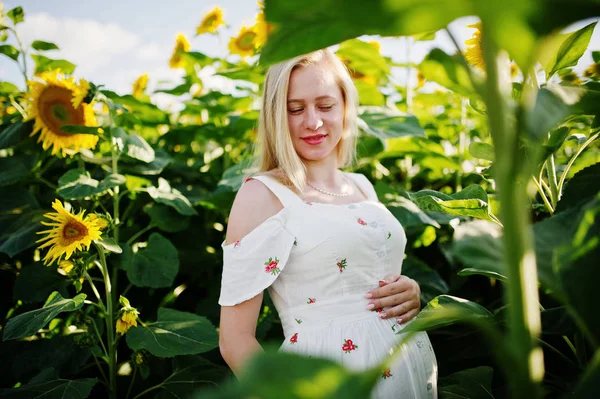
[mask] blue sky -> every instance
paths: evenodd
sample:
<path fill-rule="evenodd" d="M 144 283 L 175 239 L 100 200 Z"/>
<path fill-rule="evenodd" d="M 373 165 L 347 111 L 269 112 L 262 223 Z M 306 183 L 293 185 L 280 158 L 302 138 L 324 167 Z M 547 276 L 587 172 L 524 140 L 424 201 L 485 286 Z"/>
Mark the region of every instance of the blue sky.
<path fill-rule="evenodd" d="M 190 39 L 192 49 L 213 56 L 226 56 L 229 37 L 236 35 L 242 24 L 252 25 L 258 9 L 256 0 L 172 0 L 168 2 L 153 0 L 105 0 L 101 1 L 63 0 L 4 0 L 4 11 L 20 5 L 25 9 L 25 22 L 17 26 L 24 43 L 30 43 L 35 39 L 55 42 L 61 50 L 46 53 L 51 58 L 64 58 L 78 65 L 74 74 L 123 94 L 130 91 L 132 82 L 143 73 L 150 73 L 150 89 L 160 83 L 170 86 L 167 82 L 177 83 L 181 73 L 169 68 L 168 63 L 177 33 L 183 31 Z M 224 8 L 225 20 L 229 27 L 221 32 L 221 36 L 205 35 L 194 37 L 195 28 L 204 14 L 216 6 Z M 411 61 L 418 62 L 435 46 L 450 52 L 454 51 L 452 44 L 443 33 L 439 33 L 434 41 L 414 43 L 411 53 Z M 406 62 L 406 40 L 386 38 L 382 40 L 382 53 L 400 62 Z M 0 79 L 10 81 L 23 88 L 23 80 L 16 65 L 3 56 L 0 65 Z M 464 27 L 475 21 L 471 18 L 465 18 L 451 23 L 451 29 L 461 43 L 470 37 L 472 30 Z M 233 88 L 225 79 L 211 78 L 208 70 L 205 77 L 207 86 L 227 91 Z M 596 28 L 590 49 L 600 50 L 600 28 Z M 592 62 L 589 51 L 582 59 L 577 70 L 580 71 Z M 154 99 L 164 105 L 173 100 L 167 95 L 157 95 Z M 402 70 L 393 73 L 398 82 L 403 82 L 405 78 Z M 32 61 L 28 60 L 31 70 Z M 580 24 L 568 30 L 584 25 Z"/>

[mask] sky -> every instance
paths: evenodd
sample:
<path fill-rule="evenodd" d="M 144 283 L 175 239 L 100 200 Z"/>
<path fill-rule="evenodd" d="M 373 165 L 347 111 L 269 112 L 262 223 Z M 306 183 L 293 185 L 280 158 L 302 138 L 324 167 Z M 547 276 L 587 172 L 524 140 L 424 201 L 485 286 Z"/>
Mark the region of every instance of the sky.
<path fill-rule="evenodd" d="M 84 78 L 121 94 L 130 93 L 134 81 L 143 73 L 149 73 L 149 90 L 157 87 L 168 88 L 175 86 L 181 77 L 181 72 L 169 68 L 169 61 L 177 33 L 185 33 L 190 40 L 192 50 L 201 52 L 211 56 L 226 56 L 229 38 L 236 35 L 242 25 L 252 25 L 258 9 L 256 0 L 171 0 L 167 2 L 155 0 L 109 0 L 95 1 L 73 0 L 3 0 L 5 12 L 20 4 L 25 12 L 25 22 L 16 26 L 25 46 L 36 40 L 50 41 L 58 45 L 60 50 L 45 53 L 48 57 L 66 59 L 76 64 L 75 76 Z M 222 7 L 227 27 L 217 36 L 207 34 L 195 37 L 195 29 L 205 13 L 216 6 Z M 411 48 L 409 60 L 419 63 L 432 48 L 437 47 L 451 53 L 455 51 L 450 39 L 442 32 L 438 32 L 435 40 L 427 42 L 415 42 Z M 368 37 L 367 40 L 380 39 L 383 54 L 399 62 L 407 62 L 407 41 L 403 38 L 388 38 Z M 16 64 L 6 57 L 1 57 L 0 62 L 0 80 L 12 82 L 23 88 L 23 78 Z M 463 18 L 451 23 L 450 29 L 461 44 L 471 36 L 474 30 L 465 27 L 474 22 L 474 18 Z M 211 70 L 206 70 L 202 76 L 206 87 L 228 92 L 234 90 L 233 84 L 225 78 L 211 77 Z M 580 73 L 592 62 L 591 50 L 600 50 L 600 27 L 596 27 L 589 50 L 582 58 L 576 69 Z M 159 105 L 166 106 L 172 99 L 168 94 L 159 94 L 152 97 Z M 394 72 L 393 78 L 402 84 L 406 78 L 405 73 L 400 70 Z M 566 29 L 571 31 L 592 21 L 585 21 Z M 29 69 L 33 69 L 33 61 L 28 59 Z"/>

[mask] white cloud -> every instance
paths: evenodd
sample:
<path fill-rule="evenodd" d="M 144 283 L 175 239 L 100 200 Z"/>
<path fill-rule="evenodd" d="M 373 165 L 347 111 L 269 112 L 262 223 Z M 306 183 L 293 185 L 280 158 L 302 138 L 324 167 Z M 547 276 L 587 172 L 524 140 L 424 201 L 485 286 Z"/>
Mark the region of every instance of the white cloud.
<path fill-rule="evenodd" d="M 156 60 L 165 57 L 165 52 L 161 50 L 159 46 L 153 43 L 149 44 L 145 44 L 141 46 L 137 50 L 137 55 L 140 59 L 149 60 Z"/>
<path fill-rule="evenodd" d="M 77 75 L 84 76 L 91 74 L 100 68 L 115 61 L 115 57 L 126 53 L 136 47 L 140 41 L 139 37 L 133 33 L 115 24 L 107 24 L 88 19 L 58 18 L 46 13 L 36 13 L 28 16 L 25 22 L 18 26 L 19 33 L 26 45 L 36 40 L 50 41 L 58 45 L 61 50 L 48 53 L 49 57 L 56 58 L 60 57 L 77 64 Z"/>

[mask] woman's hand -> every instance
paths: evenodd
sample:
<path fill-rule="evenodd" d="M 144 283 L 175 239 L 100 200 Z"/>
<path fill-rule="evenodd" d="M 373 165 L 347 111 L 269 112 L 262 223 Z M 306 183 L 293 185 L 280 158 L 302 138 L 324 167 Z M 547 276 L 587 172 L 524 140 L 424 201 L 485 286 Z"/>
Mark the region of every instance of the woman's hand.
<path fill-rule="evenodd" d="M 404 323 L 415 317 L 420 311 L 420 288 L 417 282 L 405 276 L 399 275 L 390 275 L 379 281 L 379 288 L 369 291 L 364 297 L 370 300 L 367 310 L 386 308 L 383 312 L 380 313 L 380 318 L 385 319 L 395 317 L 398 324 Z"/>

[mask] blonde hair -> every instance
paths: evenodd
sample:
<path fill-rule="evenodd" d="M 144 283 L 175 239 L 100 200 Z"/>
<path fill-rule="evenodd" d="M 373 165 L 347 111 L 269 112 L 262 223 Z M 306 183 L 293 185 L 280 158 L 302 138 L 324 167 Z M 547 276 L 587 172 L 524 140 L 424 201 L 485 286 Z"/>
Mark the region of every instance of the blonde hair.
<path fill-rule="evenodd" d="M 287 111 L 287 103 L 289 84 L 291 73 L 298 68 L 309 67 L 324 62 L 326 67 L 333 73 L 342 93 L 344 104 L 344 116 L 343 131 L 340 141 L 337 146 L 337 153 L 338 167 L 348 167 L 355 161 L 356 153 L 356 142 L 358 135 L 357 120 L 358 110 L 358 94 L 346 67 L 342 61 L 328 49 L 322 49 L 314 52 L 296 57 L 271 66 L 266 73 L 258 130 L 258 141 L 256 145 L 256 166 L 259 172 L 265 172 L 278 167 L 281 171 L 283 183 L 295 186 L 299 191 L 303 191 L 306 185 L 306 169 L 304 164 L 294 148 L 288 123 Z"/>

